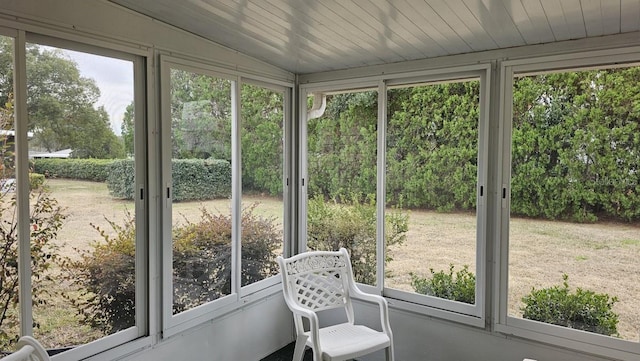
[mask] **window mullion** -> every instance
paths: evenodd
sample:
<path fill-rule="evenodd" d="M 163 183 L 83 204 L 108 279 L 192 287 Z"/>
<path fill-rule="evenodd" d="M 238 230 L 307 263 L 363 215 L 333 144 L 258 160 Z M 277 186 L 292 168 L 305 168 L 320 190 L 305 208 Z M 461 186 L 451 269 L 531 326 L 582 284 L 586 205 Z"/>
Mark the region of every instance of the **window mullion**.
<path fill-rule="evenodd" d="M 27 133 L 28 129 L 27 104 L 27 88 L 25 32 L 19 30 L 14 49 L 14 82 L 15 104 L 14 110 L 16 145 L 16 177 L 17 181 L 16 196 L 18 239 L 19 289 L 20 309 L 20 325 L 21 335 L 32 335 L 33 327 L 32 302 L 24 302 L 32 299 L 31 292 L 31 263 L 29 197 L 28 166 L 28 144 Z"/>
<path fill-rule="evenodd" d="M 231 158 L 232 170 L 232 237 L 231 252 L 232 258 L 231 262 L 232 282 L 232 288 L 231 292 L 238 294 L 241 288 L 241 234 L 242 209 L 241 196 L 242 191 L 241 174 L 241 128 L 240 105 L 241 98 L 240 91 L 241 87 L 239 80 L 231 81 L 231 116 L 232 128 L 231 132 L 232 140 L 231 147 L 232 154 Z"/>
<path fill-rule="evenodd" d="M 384 286 L 385 258 L 385 227 L 386 187 L 386 133 L 387 111 L 387 90 L 385 81 L 380 81 L 378 88 L 378 107 L 377 152 L 377 184 L 376 188 L 377 219 L 379 220 L 376 225 L 377 229 L 376 255 L 377 267 L 376 276 L 377 280 L 376 287 L 381 294 Z"/>

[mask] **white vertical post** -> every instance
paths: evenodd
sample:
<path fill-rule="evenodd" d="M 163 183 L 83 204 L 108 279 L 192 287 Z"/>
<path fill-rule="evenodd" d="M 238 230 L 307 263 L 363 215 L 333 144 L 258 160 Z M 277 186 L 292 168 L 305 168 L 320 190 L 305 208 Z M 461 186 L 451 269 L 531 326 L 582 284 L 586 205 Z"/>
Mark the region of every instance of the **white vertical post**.
<path fill-rule="evenodd" d="M 309 179 L 307 164 L 307 124 L 308 120 L 307 113 L 307 93 L 303 88 L 298 94 L 299 109 L 298 118 L 299 143 L 298 146 L 299 153 L 298 162 L 299 175 L 298 186 L 298 241 L 297 253 L 301 253 L 307 251 L 307 206 L 308 198 L 307 187 Z"/>
<path fill-rule="evenodd" d="M 28 162 L 28 141 L 27 84 L 25 36 L 25 31 L 19 31 L 16 40 L 14 50 L 14 97 L 15 101 L 14 109 L 15 145 L 16 153 L 15 157 L 16 171 L 16 204 L 17 210 L 18 260 L 20 327 L 21 335 L 32 335 L 33 327 L 31 284 L 31 265 L 30 232 Z"/>
<path fill-rule="evenodd" d="M 385 236 L 385 219 L 386 197 L 386 137 L 387 115 L 387 89 L 385 81 L 381 80 L 378 85 L 378 113 L 377 120 L 378 124 L 377 129 L 377 189 L 376 202 L 377 206 L 376 257 L 377 262 L 376 275 L 377 280 L 376 285 L 377 290 L 382 293 L 384 285 L 385 247 L 386 243 Z"/>
<path fill-rule="evenodd" d="M 292 163 L 295 158 L 293 151 L 295 143 L 292 136 L 293 126 L 293 119 L 292 114 L 294 114 L 293 106 L 295 93 L 292 88 L 287 88 L 283 94 L 283 110 L 284 114 L 283 121 L 283 127 L 284 131 L 283 136 L 283 167 L 282 171 L 283 177 L 283 203 L 284 207 L 283 218 L 284 229 L 283 240 L 283 253 L 284 257 L 290 257 L 296 248 L 293 244 L 293 240 L 297 240 L 294 231 L 296 229 L 293 224 L 296 217 L 293 213 L 296 208 L 292 201 L 298 198 L 291 193 L 298 190 L 293 187 L 294 174 L 292 171 Z"/>
<path fill-rule="evenodd" d="M 232 288 L 231 292 L 239 294 L 241 286 L 241 228 L 242 209 L 241 200 L 241 195 L 242 191 L 241 182 L 241 122 L 240 110 L 241 94 L 240 89 L 241 87 L 240 80 L 237 78 L 231 82 L 231 112 L 232 132 L 231 136 L 232 184 L 232 239 L 231 252 L 232 258 L 231 262 L 232 278 Z"/>

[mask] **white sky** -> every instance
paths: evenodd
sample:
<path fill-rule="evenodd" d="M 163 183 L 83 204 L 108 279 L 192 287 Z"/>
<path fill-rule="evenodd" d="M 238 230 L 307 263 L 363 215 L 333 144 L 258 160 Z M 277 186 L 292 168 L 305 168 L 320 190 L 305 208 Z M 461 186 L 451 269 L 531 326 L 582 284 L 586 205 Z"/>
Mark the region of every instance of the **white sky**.
<path fill-rule="evenodd" d="M 123 116 L 127 107 L 133 100 L 133 63 L 129 61 L 95 55 L 67 50 L 62 50 L 67 56 L 77 63 L 80 72 L 82 77 L 94 79 L 100 90 L 101 95 L 96 106 L 103 106 L 109 115 L 112 128 L 116 135 L 120 135 Z"/>

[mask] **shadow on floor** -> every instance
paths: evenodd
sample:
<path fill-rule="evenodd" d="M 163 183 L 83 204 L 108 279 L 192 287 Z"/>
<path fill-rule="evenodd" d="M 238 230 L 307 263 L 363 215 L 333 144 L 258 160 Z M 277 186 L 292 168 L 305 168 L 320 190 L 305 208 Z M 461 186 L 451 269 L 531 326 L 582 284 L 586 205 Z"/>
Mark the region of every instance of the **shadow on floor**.
<path fill-rule="evenodd" d="M 290 344 L 277 351 L 259 361 L 292 361 L 294 348 L 295 343 L 290 343 Z M 304 356 L 303 361 L 313 361 L 311 349 L 307 349 Z"/>

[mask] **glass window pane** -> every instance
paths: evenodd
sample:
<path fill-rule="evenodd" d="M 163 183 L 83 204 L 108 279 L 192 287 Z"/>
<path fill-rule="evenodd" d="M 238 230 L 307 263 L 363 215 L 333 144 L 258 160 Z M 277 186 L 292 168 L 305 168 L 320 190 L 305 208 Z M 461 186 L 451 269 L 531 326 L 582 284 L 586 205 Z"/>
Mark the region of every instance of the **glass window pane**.
<path fill-rule="evenodd" d="M 17 215 L 15 203 L 15 134 L 13 104 L 13 74 L 14 40 L 0 35 L 0 156 L 2 160 L 0 164 L 0 229 L 1 233 L 0 242 L 0 291 L 0 351 L 12 351 L 20 334 L 19 321 L 19 310 L 17 302 L 18 296 L 17 231 L 16 227 Z"/>
<path fill-rule="evenodd" d="M 356 282 L 372 285 L 376 285 L 376 221 L 377 123 L 378 92 L 374 91 L 362 91 L 341 94 L 328 95 L 326 109 L 321 117 L 308 120 L 307 129 L 308 149 L 307 153 L 308 173 L 307 244 L 310 250 L 337 250 L 342 246 L 350 252 Z"/>
<path fill-rule="evenodd" d="M 241 91 L 241 116 L 242 126 L 241 130 L 242 154 L 242 202 L 243 206 L 242 225 L 242 287 L 277 274 L 279 270 L 275 258 L 283 253 L 283 224 L 284 206 L 283 201 L 284 121 L 284 93 L 249 84 L 243 84 Z"/>
<path fill-rule="evenodd" d="M 171 91 L 172 188 L 173 286 L 173 315 L 214 300 L 231 293 L 231 185 L 231 81 L 216 77 L 173 68 L 170 73 Z"/>
<path fill-rule="evenodd" d="M 133 62 L 34 44 L 27 44 L 27 73 L 29 130 L 31 246 L 32 257 L 45 263 L 33 270 L 32 285 L 34 335 L 47 347 L 70 347 L 90 342 L 135 325 L 135 208 L 132 191 L 134 184 L 134 164 L 132 158 L 127 158 L 121 135 L 128 132 L 132 137 L 133 129 L 122 126 L 127 106 L 133 111 Z"/>
<path fill-rule="evenodd" d="M 639 119 L 640 67 L 614 69 L 581 70 L 518 77 L 514 78 L 511 180 L 511 214 L 509 240 L 508 314 L 514 317 L 530 319 L 637 342 L 640 335 L 640 285 L 637 281 L 640 275 L 638 259 L 640 255 L 640 192 L 638 166 L 640 159 Z"/>
<path fill-rule="evenodd" d="M 388 227 L 387 242 L 392 251 L 385 278 L 385 287 L 437 297 L 475 305 L 476 245 L 476 198 L 478 154 L 479 102 L 479 80 L 470 80 L 446 83 L 411 86 L 388 90 L 387 158 L 386 177 L 387 217 Z M 395 229 L 395 234 L 388 234 Z"/>

